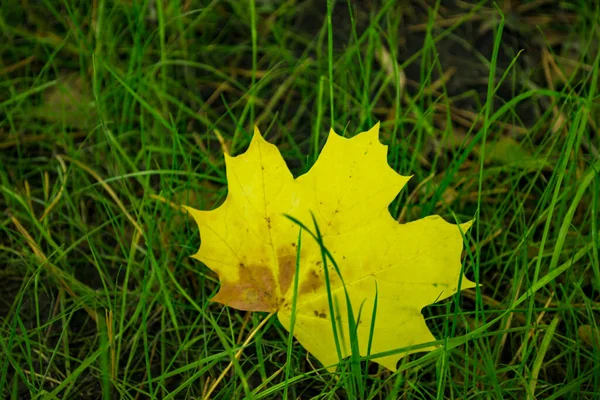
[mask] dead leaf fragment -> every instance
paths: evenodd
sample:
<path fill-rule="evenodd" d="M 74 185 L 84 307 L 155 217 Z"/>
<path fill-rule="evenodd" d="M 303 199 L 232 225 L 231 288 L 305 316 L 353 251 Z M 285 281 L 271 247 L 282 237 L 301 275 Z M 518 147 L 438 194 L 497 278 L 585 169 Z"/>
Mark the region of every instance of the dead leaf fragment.
<path fill-rule="evenodd" d="M 485 161 L 489 163 L 491 162 L 522 169 L 533 170 L 541 169 L 548 165 L 547 161 L 542 157 L 536 157 L 520 143 L 508 136 L 504 136 L 497 141 L 488 145 L 490 146 L 485 150 Z"/>
<path fill-rule="evenodd" d="M 584 344 L 590 348 L 596 348 L 600 347 L 600 331 L 596 328 L 589 325 L 580 325 L 578 328 L 578 333 L 579 337 Z"/>
<path fill-rule="evenodd" d="M 85 85 L 80 77 L 75 74 L 64 77 L 61 82 L 47 91 L 44 95 L 44 101 L 42 105 L 35 110 L 35 115 L 49 121 L 62 123 L 72 128 L 82 129 L 88 128 L 95 120 L 96 116 L 96 109 L 94 105 L 91 90 Z"/>

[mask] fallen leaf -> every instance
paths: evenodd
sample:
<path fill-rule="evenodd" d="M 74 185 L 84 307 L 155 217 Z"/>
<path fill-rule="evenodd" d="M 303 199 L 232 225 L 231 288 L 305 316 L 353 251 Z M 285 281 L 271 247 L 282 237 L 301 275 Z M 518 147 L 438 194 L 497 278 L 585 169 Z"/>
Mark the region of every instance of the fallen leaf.
<path fill-rule="evenodd" d="M 96 112 L 91 91 L 77 74 L 72 74 L 61 78 L 59 83 L 47 91 L 44 95 L 44 100 L 40 107 L 36 108 L 33 113 L 38 117 L 51 122 L 61 123 L 72 128 L 79 129 L 83 129 L 87 128 L 96 121 Z"/>
<path fill-rule="evenodd" d="M 461 274 L 462 236 L 458 226 L 445 222 L 440 216 L 431 216 L 406 224 L 397 223 L 389 213 L 388 206 L 410 178 L 396 173 L 387 163 L 387 147 L 379 143 L 379 125 L 348 140 L 332 131 L 318 159 L 309 172 L 295 179 L 287 167 L 276 146 L 266 142 L 256 128 L 247 153 L 234 157 L 225 154 L 229 195 L 221 206 L 211 211 L 188 210 L 198 224 L 202 241 L 199 251 L 193 257 L 203 262 L 220 277 L 221 289 L 212 300 L 241 310 L 275 312 L 283 326 L 290 331 L 299 226 L 283 215 L 288 214 L 308 227 L 313 227 L 311 211 L 321 232 L 324 245 L 338 265 L 344 283 L 329 264 L 330 287 L 342 358 L 351 355 L 345 290 L 355 315 L 361 310 L 356 332 L 361 356 L 367 355 L 372 318 L 374 328 L 370 354 L 404 348 L 435 340 L 421 313 L 422 308 L 456 293 L 461 279 L 461 289 L 471 288 L 476 285 Z M 325 366 L 333 370 L 338 361 L 320 245 L 304 231 L 300 249 L 296 316 L 293 334 L 297 340 Z M 412 349 L 373 360 L 394 371 L 399 359 L 410 353 L 435 349 L 431 346 L 417 350 Z M 464 233 L 470 226 L 469 222 L 459 226 Z M 376 296 L 378 300 L 375 315 L 373 311 Z"/>
<path fill-rule="evenodd" d="M 549 166 L 548 162 L 540 156 L 535 156 L 521 144 L 509 137 L 504 136 L 494 143 L 489 144 L 489 146 L 486 150 L 485 159 L 486 162 L 491 162 L 522 169 L 531 170 L 536 170 L 545 168 Z M 477 152 L 480 153 L 479 149 Z"/>
<path fill-rule="evenodd" d="M 600 346 L 600 332 L 597 328 L 590 325 L 580 325 L 578 328 L 578 335 L 581 340 L 587 347 L 592 348 Z"/>

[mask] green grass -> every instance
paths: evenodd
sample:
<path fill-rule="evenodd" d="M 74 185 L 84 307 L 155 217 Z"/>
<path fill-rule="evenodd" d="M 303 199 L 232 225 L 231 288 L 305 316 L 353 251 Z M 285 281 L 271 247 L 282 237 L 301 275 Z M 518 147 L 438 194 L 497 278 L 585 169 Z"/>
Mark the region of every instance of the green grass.
<path fill-rule="evenodd" d="M 600 399 L 600 214 L 599 3 L 590 1 L 488 2 L 452 7 L 446 2 L 394 1 L 221 1 L 5 0 L 0 5 L 0 373 L 0 398 L 81 399 L 203 398 L 228 364 L 232 366 L 214 389 L 211 398 L 524 399 Z M 389 162 L 398 173 L 415 176 L 389 208 L 405 222 L 437 213 L 449 221 L 477 221 L 467 236 L 464 272 L 482 285 L 422 310 L 441 350 L 404 357 L 393 374 L 364 359 L 344 361 L 336 374 L 329 373 L 293 339 L 276 319 L 263 314 L 241 312 L 209 301 L 219 288 L 215 274 L 189 257 L 199 248 L 197 227 L 177 206 L 184 203 L 199 209 L 214 209 L 227 195 L 222 149 L 238 154 L 247 148 L 255 123 L 280 150 L 296 176 L 307 171 L 318 155 L 330 126 L 349 137 L 371 126 L 381 120 L 381 140 L 389 146 Z"/>

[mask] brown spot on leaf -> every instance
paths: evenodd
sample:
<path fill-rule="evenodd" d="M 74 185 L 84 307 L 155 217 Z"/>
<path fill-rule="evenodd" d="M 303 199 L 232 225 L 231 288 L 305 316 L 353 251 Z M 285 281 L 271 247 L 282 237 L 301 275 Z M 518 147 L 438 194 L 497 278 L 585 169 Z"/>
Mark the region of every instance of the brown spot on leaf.
<path fill-rule="evenodd" d="M 252 311 L 272 312 L 278 310 L 278 301 L 276 291 L 276 283 L 271 269 L 265 265 L 246 265 L 240 262 L 239 267 L 239 280 L 235 281 L 226 276 L 220 276 L 221 286 L 220 290 L 212 300 L 241 310 Z"/>
<path fill-rule="evenodd" d="M 323 312 L 322 312 L 318 314 L 318 317 L 324 319 L 326 318 L 326 314 Z"/>
<path fill-rule="evenodd" d="M 303 294 L 310 293 L 317 291 L 322 285 L 323 287 L 323 282 L 318 272 L 313 269 L 308 274 L 305 279 L 300 286 L 299 290 L 299 294 Z"/>
<path fill-rule="evenodd" d="M 294 277 L 296 266 L 296 254 L 278 254 L 279 272 L 279 286 L 281 290 L 281 293 L 285 293 L 288 289 L 292 282 Z"/>

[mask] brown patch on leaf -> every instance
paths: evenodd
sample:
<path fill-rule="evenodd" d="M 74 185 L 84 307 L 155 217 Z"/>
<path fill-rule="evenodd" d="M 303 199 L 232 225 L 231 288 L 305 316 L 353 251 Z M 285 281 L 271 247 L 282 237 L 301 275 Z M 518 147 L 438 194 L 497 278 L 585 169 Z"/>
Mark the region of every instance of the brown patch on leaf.
<path fill-rule="evenodd" d="M 220 276 L 221 284 L 220 290 L 212 300 L 241 310 L 250 311 L 272 312 L 278 310 L 278 301 L 276 291 L 276 283 L 271 269 L 264 265 L 246 265 L 240 262 L 239 267 L 239 281 L 231 281 L 224 276 Z"/>
<path fill-rule="evenodd" d="M 303 294 L 310 293 L 317 291 L 323 285 L 323 281 L 317 271 L 313 269 L 309 272 L 307 276 L 300 286 L 299 290 L 299 294 Z"/>
<path fill-rule="evenodd" d="M 279 273 L 279 285 L 282 294 L 286 292 L 290 286 L 293 280 L 295 272 L 296 266 L 296 254 L 284 254 L 282 255 L 278 255 Z"/>

